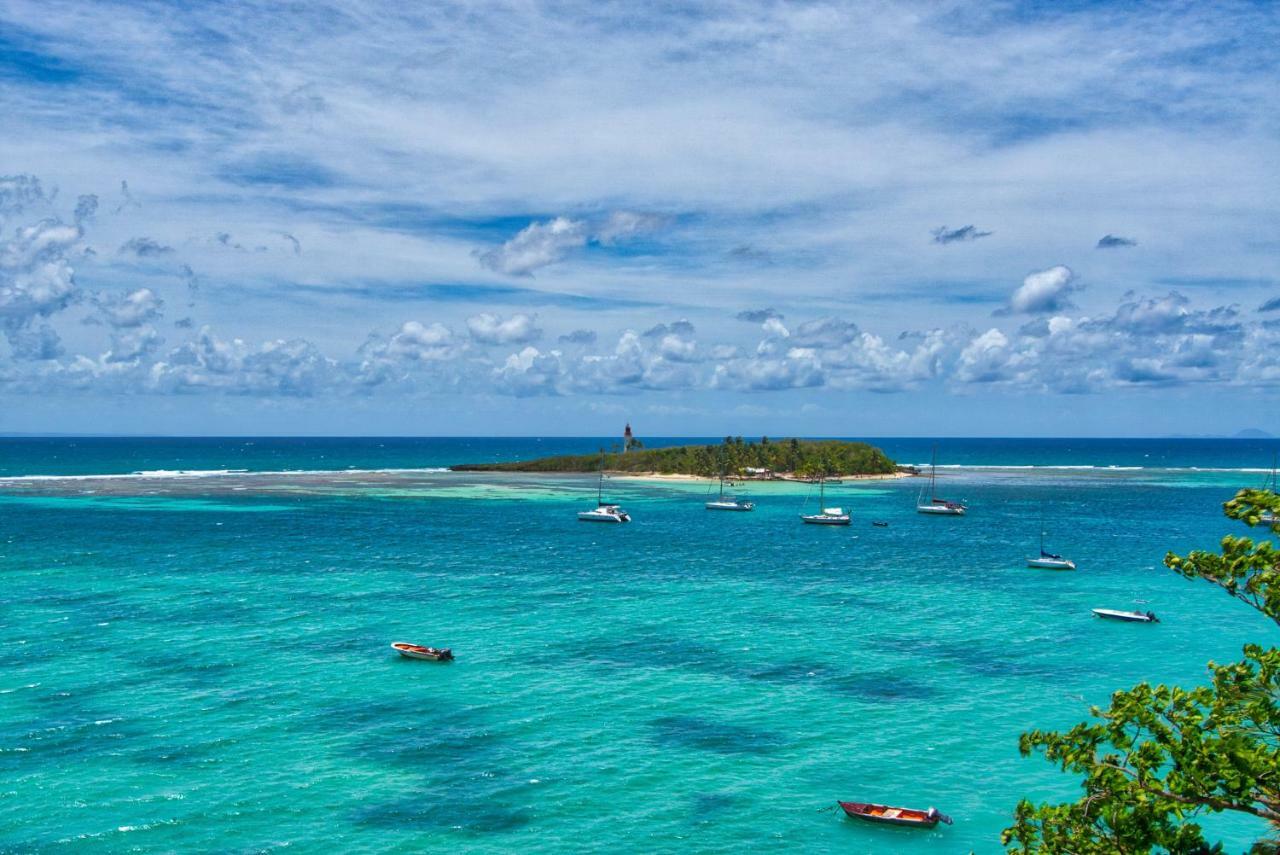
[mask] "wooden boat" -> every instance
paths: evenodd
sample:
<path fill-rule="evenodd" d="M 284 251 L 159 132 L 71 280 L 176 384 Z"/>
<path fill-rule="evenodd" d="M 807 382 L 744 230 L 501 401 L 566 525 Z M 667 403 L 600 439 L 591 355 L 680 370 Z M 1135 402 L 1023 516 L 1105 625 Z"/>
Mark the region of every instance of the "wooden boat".
<path fill-rule="evenodd" d="M 879 804 L 838 801 L 839 805 L 848 816 L 872 822 L 930 828 L 935 827 L 939 821 L 949 825 L 953 822 L 951 818 L 931 807 L 926 810 L 894 807 Z"/>
<path fill-rule="evenodd" d="M 1155 623 L 1160 621 L 1152 611 L 1145 612 L 1129 611 L 1096 608 L 1091 610 L 1094 615 L 1100 618 L 1115 620 L 1126 622 Z"/>
<path fill-rule="evenodd" d="M 395 642 L 390 645 L 405 658 L 435 661 L 450 661 L 454 658 L 450 648 L 439 648 L 417 645 L 405 642 Z"/>

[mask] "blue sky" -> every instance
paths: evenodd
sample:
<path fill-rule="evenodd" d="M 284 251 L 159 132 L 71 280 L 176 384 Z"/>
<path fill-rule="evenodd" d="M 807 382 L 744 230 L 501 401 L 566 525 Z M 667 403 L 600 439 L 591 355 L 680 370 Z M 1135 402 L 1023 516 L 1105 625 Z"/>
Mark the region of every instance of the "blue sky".
<path fill-rule="evenodd" d="M 125 4 L 11 0 L 0 13 L 0 432 L 523 434 L 611 434 L 628 419 L 646 434 L 1163 435 L 1275 428 L 1280 404 L 1280 96 L 1280 11 L 1273 4 L 763 3 L 633 4 L 592 3 L 394 4 Z"/>

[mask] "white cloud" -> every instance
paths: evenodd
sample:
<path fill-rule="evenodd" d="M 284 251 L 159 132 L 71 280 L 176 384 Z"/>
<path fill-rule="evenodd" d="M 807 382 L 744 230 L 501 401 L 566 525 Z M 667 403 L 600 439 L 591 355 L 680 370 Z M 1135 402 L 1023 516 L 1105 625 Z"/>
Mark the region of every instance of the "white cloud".
<path fill-rule="evenodd" d="M 481 313 L 467 319 L 467 326 L 472 339 L 483 344 L 521 344 L 533 342 L 540 338 L 542 331 L 537 325 L 536 316 L 520 313 L 515 314 L 506 319 L 491 313 Z"/>
<path fill-rule="evenodd" d="M 1073 291 L 1079 290 L 1073 271 L 1064 265 L 1057 265 L 1046 269 L 1028 274 L 1021 285 L 1012 295 L 1009 302 L 1009 309 L 1016 313 L 1037 313 L 1058 312 L 1071 307 L 1068 297 Z"/>
<path fill-rule="evenodd" d="M 158 320 L 161 316 L 164 303 L 156 293 L 149 288 L 140 288 L 133 291 L 112 295 L 99 296 L 96 300 L 99 317 L 110 326 L 116 328 L 134 328 Z"/>
<path fill-rule="evenodd" d="M 528 276 L 538 269 L 562 260 L 570 251 L 586 244 L 586 228 L 584 223 L 563 217 L 557 217 L 550 221 L 532 223 L 498 248 L 478 253 L 477 257 L 484 266 L 494 271 L 515 276 Z"/>

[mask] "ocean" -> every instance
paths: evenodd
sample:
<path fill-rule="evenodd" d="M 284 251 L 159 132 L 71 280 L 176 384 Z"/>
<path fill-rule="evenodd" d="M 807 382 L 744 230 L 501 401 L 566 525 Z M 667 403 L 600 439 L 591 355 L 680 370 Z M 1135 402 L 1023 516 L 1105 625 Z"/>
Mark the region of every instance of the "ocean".
<path fill-rule="evenodd" d="M 802 526 L 797 515 L 817 505 L 807 484 L 749 484 L 753 514 L 705 512 L 706 483 L 608 478 L 604 490 L 634 515 L 625 527 L 577 523 L 575 512 L 595 505 L 594 477 L 447 472 L 447 465 L 593 451 L 617 438 L 346 439 L 0 438 L 0 851 L 330 851 L 353 852 L 995 852 L 1018 798 L 1073 800 L 1079 785 L 1039 758 L 1018 756 L 1018 733 L 1031 728 L 1066 728 L 1136 681 L 1200 683 L 1208 660 L 1236 660 L 1244 642 L 1280 643 L 1275 625 L 1209 585 L 1180 579 L 1160 565 L 1167 550 L 1215 549 L 1222 535 L 1243 528 L 1220 515 L 1234 490 L 1263 483 L 1280 440 L 870 439 L 901 463 L 927 463 L 937 444 L 940 492 L 971 506 L 964 519 L 916 515 L 917 478 L 830 486 L 825 501 L 852 510 L 851 528 Z M 872 827 L 831 813 L 836 798 L 938 808 L 956 820 L 933 831 Z M 1236 852 L 1264 830 L 1249 819 L 1214 817 L 1203 824 Z M 452 647 L 455 663 L 403 661 L 388 648 L 396 640 Z M 1077 560 L 1076 573 L 1028 570 L 1043 525 L 1047 548 Z M 1093 607 L 1154 609 L 1159 625 L 1109 624 L 1090 615 Z M 645 438 L 649 447 L 693 440 Z"/>

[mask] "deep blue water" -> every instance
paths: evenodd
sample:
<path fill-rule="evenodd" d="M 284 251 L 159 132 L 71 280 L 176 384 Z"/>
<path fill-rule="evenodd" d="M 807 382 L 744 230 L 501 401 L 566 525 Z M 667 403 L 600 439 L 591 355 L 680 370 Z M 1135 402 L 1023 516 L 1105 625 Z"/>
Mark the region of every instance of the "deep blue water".
<path fill-rule="evenodd" d="M 592 477 L 366 471 L 433 468 L 464 461 L 593 450 L 601 439 L 342 440 L 0 439 L 4 475 L 123 473 L 146 470 L 340 470 L 327 474 L 0 481 L 0 851 L 227 851 L 630 852 L 993 852 L 1019 797 L 1072 799 L 1076 784 L 1041 760 L 1018 757 L 1017 734 L 1032 727 L 1069 727 L 1118 688 L 1143 680 L 1198 683 L 1207 660 L 1231 661 L 1246 641 L 1277 644 L 1280 631 L 1216 589 L 1182 580 L 1160 567 L 1165 551 L 1211 548 L 1230 530 L 1220 506 L 1238 487 L 1258 485 L 1277 442 L 1181 440 L 940 440 L 940 462 L 967 466 L 1094 466 L 1090 469 L 945 469 L 940 490 L 972 505 L 962 520 L 914 514 L 917 480 L 842 484 L 826 496 L 854 513 L 848 530 L 801 526 L 797 514 L 815 503 L 804 484 L 752 484 L 753 514 L 707 513 L 704 483 L 610 479 L 606 488 L 636 519 L 621 527 L 577 523 L 574 512 L 595 503 Z M 957 823 L 928 833 L 870 827 L 824 812 L 838 797 L 940 807 Z M 453 646 L 453 665 L 400 661 L 386 646 L 398 639 Z M 1049 547 L 1078 561 L 1074 574 L 1028 570 L 1044 517 Z M 1092 607 L 1154 609 L 1164 620 L 1157 626 L 1115 625 L 1091 617 Z M 1249 821 L 1216 819 L 1208 827 L 1238 852 L 1262 830 Z M 934 440 L 883 440 L 883 448 L 902 462 L 926 461 Z"/>

